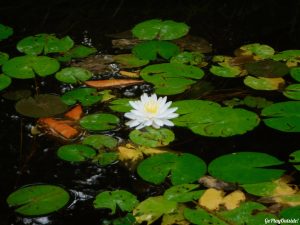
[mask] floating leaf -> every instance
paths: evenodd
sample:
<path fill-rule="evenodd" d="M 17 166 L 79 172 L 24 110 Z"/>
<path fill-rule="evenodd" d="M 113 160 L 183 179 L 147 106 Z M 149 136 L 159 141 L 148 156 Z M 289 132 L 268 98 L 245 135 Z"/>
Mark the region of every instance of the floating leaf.
<path fill-rule="evenodd" d="M 262 97 L 248 96 L 247 96 L 243 99 L 243 103 L 247 106 L 253 108 L 258 108 L 258 109 L 266 107 L 274 103 L 272 101 L 268 101 L 268 100 Z"/>
<path fill-rule="evenodd" d="M 135 99 L 124 98 L 120 98 L 110 102 L 109 108 L 114 111 L 119 112 L 129 112 L 132 108 L 132 107 L 129 103 L 129 101 L 131 101 Z"/>
<path fill-rule="evenodd" d="M 257 57 L 259 58 L 257 59 L 264 59 L 269 58 L 273 56 L 275 52 L 273 48 L 267 45 L 256 43 L 252 43 L 254 44 L 249 44 L 241 46 L 239 49 L 240 51 L 241 49 L 240 55 L 253 55 Z"/>
<path fill-rule="evenodd" d="M 178 47 L 178 46 L 173 43 L 165 41 L 160 41 L 154 40 L 156 41 L 149 41 L 140 43 L 134 46 L 133 50 L 132 48 L 132 53 L 138 58 L 144 60 L 155 60 L 157 57 L 157 55 L 161 56 L 162 58 L 167 59 L 171 58 L 173 56 L 177 55 L 180 51 Z"/>
<path fill-rule="evenodd" d="M 17 101 L 23 98 L 27 98 L 27 97 L 31 96 L 31 91 L 27 89 L 20 89 L 18 90 L 13 90 L 5 92 L 2 96 L 3 98 L 14 101 Z"/>
<path fill-rule="evenodd" d="M 137 222 L 140 223 L 146 221 L 148 225 L 152 224 L 155 221 L 161 217 L 162 215 L 172 213 L 176 210 L 177 206 L 177 203 L 173 201 L 166 200 L 163 196 L 158 196 L 154 197 L 150 197 L 145 200 L 138 205 L 133 211 L 133 215 L 135 216 Z"/>
<path fill-rule="evenodd" d="M 56 79 L 62 82 L 67 83 L 76 84 L 76 83 L 85 81 L 91 78 L 93 75 L 91 72 L 83 68 L 77 67 L 67 67 L 69 68 L 65 68 L 55 74 Z"/>
<path fill-rule="evenodd" d="M 116 152 L 106 152 L 99 154 L 97 157 L 97 161 L 100 166 L 106 166 L 111 164 L 117 161 L 119 157 L 118 153 Z"/>
<path fill-rule="evenodd" d="M 282 164 L 282 161 L 280 161 L 276 158 L 267 154 L 263 153 L 255 152 L 239 152 L 221 156 L 214 160 L 209 164 L 208 171 L 211 175 L 217 178 L 227 182 L 236 182 L 242 184 L 249 184 L 269 181 L 271 180 L 278 179 L 284 172 L 284 170 L 278 169 L 273 169 L 263 168 L 269 166 L 273 166 Z"/>
<path fill-rule="evenodd" d="M 268 117 L 263 120 L 266 125 L 274 129 L 279 130 L 285 132 L 300 132 L 300 101 L 288 101 L 286 102 L 279 102 L 264 108 L 261 113 L 262 116 L 266 117 Z"/>
<path fill-rule="evenodd" d="M 300 163 L 300 150 L 297 150 L 290 154 L 290 158 L 289 162 L 292 163 Z M 300 171 L 300 165 L 294 165 L 295 168 Z"/>
<path fill-rule="evenodd" d="M 152 40 L 156 38 L 162 40 L 172 40 L 177 39 L 187 34 L 189 30 L 189 26 L 185 25 L 187 24 L 177 22 L 170 20 L 163 21 L 158 19 L 151 19 L 153 20 L 148 20 L 140 23 L 136 25 L 135 26 L 132 30 L 133 35 L 139 39 L 142 40 Z"/>
<path fill-rule="evenodd" d="M 83 45 L 79 45 L 74 47 L 68 51 L 63 53 L 63 55 L 58 57 L 58 60 L 62 62 L 67 62 L 71 60 L 72 59 L 77 59 L 84 58 L 92 54 L 97 52 L 97 50 L 95 48 L 89 47 Z"/>
<path fill-rule="evenodd" d="M 219 218 L 213 214 L 211 214 L 205 210 L 201 208 L 198 208 L 195 210 L 187 208 L 184 211 L 184 215 L 187 220 L 194 224 L 199 225 L 212 225 L 210 224 L 217 225 L 229 225 L 228 223 Z"/>
<path fill-rule="evenodd" d="M 235 209 L 218 213 L 218 217 L 219 216 L 229 222 L 228 224 L 242 225 L 249 224 L 247 225 L 252 225 L 265 224 L 266 218 L 272 218 L 276 219 L 276 216 L 272 214 L 263 212 L 259 212 L 266 209 L 266 207 L 261 204 L 254 202 L 249 201 L 241 204 L 241 206 Z M 278 224 L 273 221 L 269 221 L 268 225 L 269 224 Z"/>
<path fill-rule="evenodd" d="M 99 95 L 99 94 L 95 88 L 77 88 L 67 92 L 61 96 L 62 101 L 66 104 L 69 105 L 73 105 L 79 102 L 84 106 L 90 106 L 102 100 L 102 95 Z"/>
<path fill-rule="evenodd" d="M 175 225 L 173 224 L 180 225 L 189 225 L 190 223 L 185 219 L 184 214 L 184 209 L 188 207 L 183 204 L 179 204 L 178 203 L 177 208 L 174 212 L 168 214 L 164 214 L 162 220 L 161 225 Z"/>
<path fill-rule="evenodd" d="M 141 59 L 138 58 L 132 54 L 122 54 L 114 56 L 113 57 L 114 61 L 115 61 L 120 64 L 122 68 L 131 68 L 140 67 L 148 64 L 149 62 L 149 60 Z"/>
<path fill-rule="evenodd" d="M 74 44 L 73 40 L 68 36 L 65 37 L 61 39 L 59 39 L 53 35 L 47 34 L 37 34 L 39 35 L 31 36 L 27 37 L 18 42 L 17 47 L 19 51 L 28 55 L 38 55 L 44 53 L 45 55 L 49 53 L 54 53 L 65 52 L 72 48 Z"/>
<path fill-rule="evenodd" d="M 11 27 L 3 25 L 4 24 L 0 24 L 0 41 L 1 41 L 8 38 L 9 37 L 13 34 L 13 29 Z"/>
<path fill-rule="evenodd" d="M 9 59 L 9 55 L 8 54 L 4 52 L 0 52 L 0 65 L 2 65 Z"/>
<path fill-rule="evenodd" d="M 33 185 L 24 187 L 17 190 L 9 195 L 7 199 L 7 202 L 10 207 L 15 207 L 15 212 L 28 216 L 38 216 L 54 212 L 60 209 L 65 206 L 68 202 L 70 198 L 69 194 L 62 188 L 57 186 L 51 185 L 46 185 Z"/>
<path fill-rule="evenodd" d="M 272 78 L 258 77 L 258 78 L 251 76 L 247 76 L 244 80 L 244 84 L 254 89 L 259 90 L 277 90 L 281 88 L 285 83 L 284 79 L 280 77 L 278 78 Z"/>
<path fill-rule="evenodd" d="M 190 66 L 182 64 L 172 63 L 162 63 L 164 64 L 151 65 L 144 68 L 140 73 L 141 77 L 146 81 L 154 84 L 155 88 L 155 93 L 163 95 L 170 95 L 177 94 L 183 92 L 188 89 L 190 85 L 196 82 L 195 79 L 200 79 L 204 76 L 204 72 L 199 68 L 194 66 Z"/>
<path fill-rule="evenodd" d="M 11 83 L 12 82 L 10 77 L 7 76 L 3 74 L 0 74 L 0 91 L 8 87 Z"/>
<path fill-rule="evenodd" d="M 64 112 L 68 109 L 68 106 L 62 102 L 59 96 L 52 95 L 48 94 L 42 94 L 37 96 L 26 98 L 24 98 L 17 102 L 16 106 L 15 107 L 17 111 L 18 112 L 23 115 L 30 117 L 38 118 L 45 117 L 53 116 Z"/>
<path fill-rule="evenodd" d="M 86 137 L 85 137 L 82 142 L 83 144 L 92 146 L 93 148 L 98 149 L 107 148 L 111 149 L 116 147 L 118 142 L 119 141 L 111 136 L 105 135 L 90 135 Z"/>
<path fill-rule="evenodd" d="M 130 144 L 126 144 L 126 146 L 120 146 L 118 147 L 119 157 L 120 161 L 121 161 L 128 167 L 132 170 L 135 169 L 136 165 L 144 158 L 143 155 L 142 151 L 141 151 L 134 146 Z"/>
<path fill-rule="evenodd" d="M 142 83 L 144 82 L 143 80 L 129 79 L 112 79 L 108 80 L 98 80 L 86 81 L 85 84 L 91 87 L 98 88 L 108 88 L 119 87 L 123 87 L 130 86 Z"/>
<path fill-rule="evenodd" d="M 136 220 L 134 216 L 130 213 L 128 213 L 125 217 L 119 218 L 113 220 L 113 225 L 131 225 L 135 224 Z"/>
<path fill-rule="evenodd" d="M 58 70 L 60 66 L 58 62 L 53 58 L 52 58 L 45 56 L 30 56 L 26 55 L 28 56 L 21 56 L 13 58 L 5 62 L 2 68 L 3 72 L 7 75 L 14 78 L 23 79 L 34 78 L 36 73 L 37 75 L 44 77 L 50 75 L 54 73 Z"/>
<path fill-rule="evenodd" d="M 97 195 L 94 201 L 94 207 L 97 209 L 102 208 L 106 208 L 111 209 L 113 215 L 116 211 L 117 206 L 118 207 L 123 211 L 131 212 L 134 208 L 139 202 L 136 197 L 136 196 L 124 190 L 117 190 L 113 191 L 105 191 Z"/>
<path fill-rule="evenodd" d="M 85 161 L 89 159 L 91 159 L 96 156 L 96 151 L 92 148 L 88 146 L 79 144 L 72 144 L 68 145 L 65 145 L 59 148 L 57 152 L 58 157 L 66 161 L 75 162 L 80 162 Z"/>
<path fill-rule="evenodd" d="M 242 71 L 241 70 L 239 67 L 233 66 L 216 66 L 212 65 L 211 69 L 210 67 L 210 72 L 215 75 L 223 77 L 228 77 L 226 78 L 232 77 L 236 77 L 240 75 Z"/>
<path fill-rule="evenodd" d="M 232 108 L 226 107 L 222 107 L 216 103 L 208 101 L 200 100 L 185 100 L 181 101 L 174 102 L 172 106 L 178 107 L 177 114 L 178 112 L 181 116 L 172 120 L 176 126 L 186 127 L 192 130 L 194 133 L 206 136 L 219 137 L 226 137 L 244 133 L 256 127 L 259 123 L 259 117 L 255 113 L 242 109 Z"/>
<path fill-rule="evenodd" d="M 114 115 L 110 114 L 102 113 L 98 113 L 100 114 L 93 114 L 83 117 L 80 121 L 80 125 L 86 129 L 94 131 L 98 131 L 109 130 L 114 129 L 120 121 L 118 117 Z"/>
<path fill-rule="evenodd" d="M 200 187 L 199 186 L 198 184 L 180 184 L 182 185 L 177 185 L 172 187 L 168 189 L 164 192 L 164 197 L 165 199 L 177 202 L 182 202 L 180 203 L 188 202 L 196 200 L 198 200 L 203 193 L 205 191 L 201 190 L 194 190 Z"/>
<path fill-rule="evenodd" d="M 295 66 L 300 62 L 299 57 L 300 59 L 300 50 L 286 50 L 281 52 L 280 52 L 272 57 L 273 60 L 278 61 L 283 61 L 287 62 L 287 65 L 290 66 L 290 65 Z"/>
<path fill-rule="evenodd" d="M 280 217 L 286 219 L 295 220 L 296 223 L 294 224 L 299 223 L 300 207 L 300 206 L 294 206 L 296 207 L 291 207 L 283 209 L 280 213 Z"/>
<path fill-rule="evenodd" d="M 300 84 L 292 84 L 288 86 L 284 89 L 283 94 L 285 96 L 288 98 L 295 100 L 300 100 Z"/>
<path fill-rule="evenodd" d="M 132 141 L 137 144 L 140 145 L 148 147 L 159 147 L 168 145 L 171 142 L 175 139 L 175 137 L 174 133 L 170 130 L 165 128 L 157 129 L 150 127 L 146 127 L 145 129 L 141 130 L 136 130 L 136 129 L 130 132 L 129 136 L 131 141 Z"/>
<path fill-rule="evenodd" d="M 202 53 L 198 52 L 188 52 L 184 51 L 186 52 L 182 52 L 177 55 L 172 57 L 170 60 L 171 63 L 173 63 L 188 64 L 193 65 L 199 65 L 203 62 L 204 58 L 204 55 Z"/>
<path fill-rule="evenodd" d="M 290 69 L 290 74 L 296 81 L 300 82 L 300 67 L 295 67 Z"/>
<path fill-rule="evenodd" d="M 288 67 L 283 63 L 271 60 L 265 60 L 263 61 L 253 62 L 245 64 L 245 67 L 249 74 L 256 76 L 263 77 L 272 78 L 281 77 L 287 74 L 289 71 Z"/>
<path fill-rule="evenodd" d="M 175 185 L 194 182 L 206 173 L 206 166 L 203 160 L 191 154 L 185 153 L 181 155 L 178 155 L 170 153 L 163 153 L 161 154 L 155 155 L 148 158 L 140 163 L 137 169 L 138 174 L 145 180 L 152 183 L 157 184 L 161 184 L 170 173 L 171 175 L 171 181 L 173 185 Z"/>

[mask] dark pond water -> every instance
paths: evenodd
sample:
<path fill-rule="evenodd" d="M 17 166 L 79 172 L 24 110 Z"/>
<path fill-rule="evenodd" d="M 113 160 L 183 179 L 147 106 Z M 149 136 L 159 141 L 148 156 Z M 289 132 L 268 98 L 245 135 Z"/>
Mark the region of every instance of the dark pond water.
<path fill-rule="evenodd" d="M 3 43 L 0 50 L 10 52 L 13 56 L 15 43 L 23 37 L 39 33 L 54 33 L 62 35 L 69 35 L 78 43 L 91 44 L 103 53 L 112 53 L 110 39 L 107 35 L 129 30 L 133 25 L 143 20 L 153 18 L 171 19 L 185 22 L 191 26 L 191 34 L 203 37 L 213 44 L 214 52 L 222 54 L 231 54 L 234 49 L 244 44 L 256 42 L 268 44 L 277 50 L 294 49 L 300 49 L 300 1 L 276 1 L 272 0 L 258 1 L 219 1 L 215 0 L 175 1 L 168 0 L 164 1 L 152 0 L 147 1 L 103 0 L 71 1 L 67 0 L 37 1 L 2 1 L 0 7 L 0 22 L 14 28 L 15 34 L 10 40 Z M 8 101 L 1 98 L 0 103 L 0 209 L 0 224 L 43 224 L 66 225 L 87 224 L 92 225 L 101 224 L 102 218 L 109 218 L 107 210 L 93 210 L 92 205 L 93 198 L 100 190 L 125 189 L 134 193 L 141 199 L 154 194 L 160 194 L 163 190 L 163 185 L 158 187 L 147 184 L 139 180 L 136 175 L 128 172 L 124 168 L 114 165 L 104 168 L 100 168 L 89 164 L 71 165 L 56 158 L 55 152 L 60 144 L 45 137 L 36 140 L 29 135 L 29 127 L 36 121 L 20 117 L 15 111 L 13 102 Z M 299 134 L 284 134 L 266 127 L 262 124 L 255 130 L 244 135 L 230 138 L 208 138 L 198 136 L 184 129 L 175 129 L 178 139 L 171 147 L 177 150 L 189 152 L 199 155 L 208 162 L 221 154 L 238 151 L 259 151 L 269 153 L 287 162 L 289 153 L 300 148 Z M 19 186 L 33 183 L 50 183 L 62 185 L 71 191 L 74 201 L 68 208 L 48 217 L 34 219 L 18 217 L 7 207 L 5 200 L 9 193 Z M 22 88 L 31 87 L 30 82 L 15 82 L 14 87 Z M 55 82 L 50 80 L 43 90 L 49 89 L 55 92 Z M 223 80 L 218 80 L 218 87 L 223 87 Z M 268 96 L 273 99 L 279 96 Z"/>

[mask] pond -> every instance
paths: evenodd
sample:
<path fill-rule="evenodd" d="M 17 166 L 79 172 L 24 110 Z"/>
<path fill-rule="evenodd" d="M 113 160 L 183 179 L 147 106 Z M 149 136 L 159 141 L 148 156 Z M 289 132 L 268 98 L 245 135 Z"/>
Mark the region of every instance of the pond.
<path fill-rule="evenodd" d="M 1 179 L 0 212 L 1 224 L 57 224 L 100 224 L 126 225 L 135 224 L 299 224 L 300 206 L 299 180 L 300 146 L 299 140 L 300 124 L 300 85 L 299 4 L 296 0 L 288 3 L 265 1 L 219 3 L 215 1 L 149 1 L 145 2 L 109 1 L 51 1 L 42 5 L 32 0 L 20 3 L 8 1 L 1 6 L 0 34 L 1 48 L 0 103 Z"/>

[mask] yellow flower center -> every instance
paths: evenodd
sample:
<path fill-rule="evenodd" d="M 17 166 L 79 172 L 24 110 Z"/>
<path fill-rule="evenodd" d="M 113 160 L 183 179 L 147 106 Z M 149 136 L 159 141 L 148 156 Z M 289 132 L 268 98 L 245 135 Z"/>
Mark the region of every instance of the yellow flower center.
<path fill-rule="evenodd" d="M 158 105 L 155 101 L 151 100 L 145 104 L 144 107 L 145 111 L 152 114 L 156 114 L 158 111 L 158 107 L 159 109 Z"/>

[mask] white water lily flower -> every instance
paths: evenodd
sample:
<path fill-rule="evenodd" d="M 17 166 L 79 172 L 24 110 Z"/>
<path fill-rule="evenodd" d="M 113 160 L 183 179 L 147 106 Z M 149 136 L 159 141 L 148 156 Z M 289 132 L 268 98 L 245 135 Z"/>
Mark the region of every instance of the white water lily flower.
<path fill-rule="evenodd" d="M 157 129 L 165 125 L 170 126 L 175 126 L 170 120 L 179 116 L 177 113 L 173 113 L 177 110 L 177 107 L 169 108 L 172 103 L 171 101 L 167 102 L 167 97 L 163 97 L 157 98 L 157 94 L 153 94 L 149 97 L 146 93 L 141 96 L 141 100 L 135 101 L 129 101 L 129 104 L 134 108 L 129 112 L 124 114 L 126 118 L 132 119 L 125 124 L 131 127 L 136 127 L 136 129 L 140 129 L 147 126 L 151 126 Z"/>

